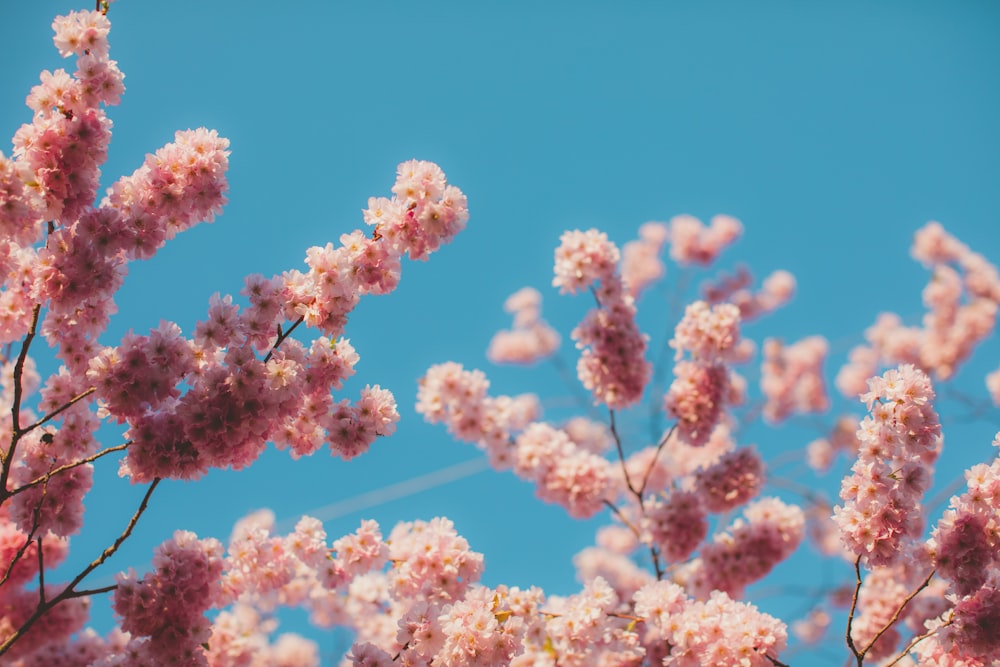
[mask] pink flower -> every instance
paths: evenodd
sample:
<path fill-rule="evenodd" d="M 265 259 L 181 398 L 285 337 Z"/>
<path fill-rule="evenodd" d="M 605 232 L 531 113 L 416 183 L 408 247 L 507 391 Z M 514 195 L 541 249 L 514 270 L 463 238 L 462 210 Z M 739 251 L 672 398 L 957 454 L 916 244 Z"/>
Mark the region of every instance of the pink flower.
<path fill-rule="evenodd" d="M 777 423 L 795 414 L 825 411 L 829 406 L 822 371 L 822 365 L 828 349 L 826 339 L 820 336 L 813 336 L 801 340 L 789 346 L 785 346 L 777 339 L 767 339 L 764 344 L 764 361 L 761 367 L 761 388 L 767 399 L 763 410 L 764 418 L 772 423 Z"/>
<path fill-rule="evenodd" d="M 742 233 L 742 225 L 738 220 L 724 215 L 715 215 L 707 228 L 697 219 L 688 215 L 680 215 L 671 219 L 669 225 L 670 257 L 681 264 L 694 263 L 704 265 L 710 264 L 724 248 L 736 240 Z"/>
<path fill-rule="evenodd" d="M 607 235 L 594 229 L 584 232 L 576 230 L 565 232 L 560 238 L 561 243 L 555 254 L 555 275 L 553 286 L 558 287 L 561 293 L 573 293 L 592 287 L 595 283 L 609 279 L 614 275 L 619 257 L 619 252 L 616 246 L 608 240 Z"/>

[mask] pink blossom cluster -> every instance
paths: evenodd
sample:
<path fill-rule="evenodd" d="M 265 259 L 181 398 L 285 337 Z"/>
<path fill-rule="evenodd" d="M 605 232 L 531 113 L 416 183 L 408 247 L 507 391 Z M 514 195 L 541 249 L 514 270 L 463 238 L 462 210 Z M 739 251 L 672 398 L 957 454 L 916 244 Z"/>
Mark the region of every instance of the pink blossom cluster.
<path fill-rule="evenodd" d="M 676 420 L 679 437 L 688 444 L 698 446 L 705 444 L 722 416 L 724 405 L 730 391 L 730 375 L 725 362 L 736 349 L 739 338 L 739 311 L 732 304 L 720 304 L 709 307 L 707 303 L 700 301 L 688 306 L 684 316 L 677 326 L 670 344 L 676 351 L 673 381 L 663 400 L 664 410 Z M 691 360 L 681 359 L 686 351 L 690 353 Z"/>
<path fill-rule="evenodd" d="M 916 650 L 921 664 L 949 667 L 991 667 L 1000 657 L 1000 606 L 1000 579 L 994 575 L 989 582 L 973 594 L 961 598 L 950 611 L 939 619 L 928 623 L 929 630 L 939 631 L 927 641 L 917 645 Z"/>
<path fill-rule="evenodd" d="M 15 488 L 28 485 L 38 479 L 43 482 L 26 489 L 10 500 L 8 509 L 10 518 L 22 531 L 44 535 L 47 531 L 62 538 L 78 533 L 82 526 L 84 514 L 83 498 L 93 485 L 93 464 L 78 465 L 54 475 L 50 474 L 58 465 L 78 460 L 71 449 L 65 447 L 61 441 L 71 436 L 70 432 L 54 435 L 35 431 L 20 440 L 10 478 Z"/>
<path fill-rule="evenodd" d="M 857 646 L 866 647 L 883 628 L 890 627 L 872 646 L 868 654 L 874 660 L 884 659 L 892 656 L 900 642 L 904 628 L 902 623 L 892 623 L 893 617 L 911 590 L 917 584 L 913 581 L 917 568 L 916 559 L 899 559 L 899 561 L 890 565 L 872 568 L 865 576 L 864 583 L 858 593 L 857 606 L 851 627 L 853 640 Z"/>
<path fill-rule="evenodd" d="M 711 304 L 726 302 L 733 304 L 739 309 L 741 321 L 746 322 L 771 312 L 785 305 L 794 294 L 796 283 L 793 274 L 783 270 L 774 271 L 764 280 L 759 291 L 754 292 L 750 288 L 753 278 L 748 269 L 740 266 L 733 275 L 723 274 L 713 282 L 702 286 L 702 295 L 704 300 Z"/>
<path fill-rule="evenodd" d="M 603 233 L 592 229 L 585 232 L 575 230 L 564 233 L 556 250 L 553 285 L 560 288 L 560 293 L 575 293 L 583 289 L 593 289 L 598 304 L 570 334 L 582 352 L 577 365 L 577 374 L 584 387 L 591 391 L 596 404 L 603 404 L 613 409 L 625 408 L 638 402 L 651 375 L 651 366 L 644 358 L 647 340 L 636 325 L 634 299 L 627 293 L 617 267 L 620 256 L 618 249 Z"/>
<path fill-rule="evenodd" d="M 676 350 L 674 359 L 681 359 L 685 351 L 689 353 L 694 360 L 708 363 L 727 360 L 739 341 L 740 314 L 738 309 L 730 304 L 719 304 L 712 306 L 703 301 L 697 301 L 687 306 L 683 317 L 676 327 L 674 336 L 669 345 Z"/>
<path fill-rule="evenodd" d="M 420 521 L 399 523 L 391 532 L 387 541 L 389 546 L 388 555 L 394 566 L 390 576 L 391 591 L 398 597 L 420 597 L 424 599 L 445 602 L 460 599 L 469 587 L 480 579 L 483 567 L 483 555 L 470 550 L 468 542 L 458 534 L 450 520 L 438 517 L 428 522 Z"/>
<path fill-rule="evenodd" d="M 662 278 L 665 273 L 665 267 L 659 255 L 669 236 L 669 228 L 662 222 L 648 222 L 640 226 L 638 239 L 626 243 L 622 250 L 621 266 L 622 280 L 629 295 L 634 299 L 638 299 L 640 294 L 651 284 Z"/>
<path fill-rule="evenodd" d="M 929 471 L 941 447 L 940 424 L 931 402 L 935 395 L 927 375 L 911 365 L 905 364 L 869 381 L 869 391 L 861 397 L 871 413 L 861 422 L 858 434 L 860 449 L 851 474 L 843 479 L 840 496 L 844 503 L 835 508 L 835 516 L 845 545 L 869 565 L 888 565 L 899 557 L 903 541 L 917 537 L 922 527 L 919 521 L 920 501 L 930 482 Z"/>
<path fill-rule="evenodd" d="M 444 172 L 433 162 L 410 160 L 398 165 L 396 182 L 392 188 L 393 198 L 369 198 L 369 208 L 364 211 L 365 222 L 374 226 L 373 240 L 385 239 L 389 257 L 398 257 L 404 254 L 415 260 L 425 260 L 443 244 L 450 242 L 465 226 L 468 220 L 467 199 L 459 189 L 447 183 Z"/>
<path fill-rule="evenodd" d="M 647 585 L 635 593 L 635 614 L 643 620 L 643 641 L 650 662 L 681 667 L 704 665 L 755 667 L 769 667 L 787 644 L 787 629 L 781 621 L 759 611 L 753 605 L 735 601 L 722 591 L 714 591 L 703 600 L 692 600 L 680 585 L 668 581 L 658 581 Z"/>
<path fill-rule="evenodd" d="M 341 334 L 350 313 L 364 294 L 385 294 L 396 288 L 400 274 L 400 260 L 403 255 L 423 260 L 463 229 L 468 218 L 466 199 L 459 189 L 446 183 L 444 172 L 432 162 L 413 160 L 399 164 L 393 199 L 371 198 L 364 214 L 365 222 L 374 225 L 373 237 L 367 238 L 359 231 L 340 236 L 340 246 L 311 247 L 307 252 L 308 272 L 291 271 L 284 273 L 282 295 L 285 316 L 290 320 L 303 319 L 307 326 L 319 328 L 325 335 L 335 339 Z"/>
<path fill-rule="evenodd" d="M 110 22 L 98 12 L 76 12 L 57 18 L 53 24 L 56 45 L 64 57 L 76 54 L 78 69 L 72 76 L 62 69 L 42 72 L 41 83 L 33 88 L 25 102 L 35 113 L 31 123 L 23 125 L 14 135 L 14 158 L 19 163 L 16 170 L 25 188 L 32 190 L 30 195 L 17 186 L 13 187 L 15 220 L 5 220 L 4 228 L 20 229 L 13 235 L 29 245 L 37 240 L 42 219 L 69 224 L 91 205 L 96 195 L 100 174 L 100 166 L 106 158 L 111 124 L 100 105 L 116 105 L 123 90 L 122 75 L 115 62 L 108 58 L 107 34 L 110 29 Z"/>
<path fill-rule="evenodd" d="M 691 491 L 675 490 L 663 498 L 656 497 L 646 504 L 642 520 L 643 540 L 655 546 L 660 554 L 670 563 L 680 562 L 688 558 L 701 543 L 708 531 L 707 511 L 698 494 Z"/>
<path fill-rule="evenodd" d="M 772 424 L 780 422 L 795 414 L 823 412 L 829 408 L 830 403 L 823 378 L 822 367 L 828 348 L 827 340 L 821 336 L 811 336 L 786 346 L 779 339 L 767 338 L 763 346 L 764 359 L 761 366 L 761 389 L 766 399 L 763 411 L 764 418 Z"/>
<path fill-rule="evenodd" d="M 115 612 L 121 620 L 120 628 L 132 636 L 123 652 L 127 664 L 206 664 L 202 647 L 211 635 L 210 622 L 203 614 L 215 604 L 221 592 L 219 582 L 223 570 L 222 545 L 215 539 L 200 540 L 192 533 L 178 530 L 172 538 L 156 549 L 153 562 L 154 572 L 138 579 L 133 571 L 118 575 L 113 604 Z"/>
<path fill-rule="evenodd" d="M 316 644 L 292 633 L 285 633 L 279 636 L 272 645 L 269 640 L 277 625 L 276 621 L 263 615 L 249 604 L 235 604 L 232 609 L 219 612 L 212 625 L 212 634 L 205 651 L 205 657 L 210 667 L 220 667 L 232 665 L 245 665 L 252 667 L 259 665 L 273 665 L 277 667 L 320 667 L 320 657 Z"/>
<path fill-rule="evenodd" d="M 183 339 L 175 325 L 164 324 L 148 337 L 129 337 L 118 348 L 105 348 L 88 363 L 88 378 L 98 384 L 98 396 L 109 413 L 130 425 L 129 434 L 134 441 L 122 471 L 138 483 L 157 477 L 195 479 L 213 467 L 243 468 L 257 458 L 270 438 L 297 456 L 310 455 L 325 443 L 346 460 L 366 451 L 377 437 L 393 434 L 398 415 L 392 394 L 376 385 L 365 387 L 358 402 L 333 402 L 329 388 L 339 388 L 359 358 L 347 341 L 320 337 L 307 349 L 295 340 L 279 337 L 283 318 L 300 318 L 331 336 L 339 335 L 361 293 L 379 293 L 395 287 L 395 281 L 369 280 L 388 256 L 396 265 L 403 248 L 387 240 L 394 223 L 383 219 L 384 236 L 367 240 L 358 232 L 342 237 L 342 247 L 311 248 L 307 253 L 308 275 L 292 271 L 279 278 L 247 277 L 244 293 L 250 306 L 243 310 L 229 297 L 212 296 L 207 320 L 196 325 L 194 340 Z M 439 246 L 456 227 L 434 227 L 432 208 L 457 202 L 454 188 L 436 185 L 440 170 L 429 163 L 402 164 L 397 184 L 408 183 L 406 193 L 412 190 L 414 173 L 434 176 L 408 205 L 418 220 L 431 225 L 430 230 L 399 232 L 420 247 L 417 256 Z M 264 361 L 257 357 L 268 350 Z M 183 395 L 178 387 L 188 385 Z"/>
<path fill-rule="evenodd" d="M 602 509 L 605 501 L 609 499 L 612 484 L 611 465 L 608 460 L 577 446 L 564 431 L 539 421 L 529 425 L 515 440 L 516 449 L 514 471 L 517 475 L 536 484 L 538 496 L 544 501 L 558 504 L 566 508 L 571 517 L 578 518 L 589 518 Z"/>
<path fill-rule="evenodd" d="M 29 534 L 12 521 L 9 515 L 9 505 L 0 505 L 0 563 L 4 564 L 0 576 L 7 578 L 0 587 L 0 599 L 16 588 L 28 582 L 36 576 L 39 568 L 38 543 L 29 537 Z M 43 533 L 41 544 L 43 561 L 46 567 L 51 568 L 57 566 L 65 559 L 68 552 L 68 540 L 51 532 Z"/>
<path fill-rule="evenodd" d="M 670 257 L 680 264 L 693 264 L 707 265 L 713 262 L 722 250 L 740 237 L 743 229 L 741 223 L 734 218 L 724 215 L 714 215 L 706 227 L 699 219 L 689 215 L 680 215 L 670 219 L 669 227 Z"/>
<path fill-rule="evenodd" d="M 1000 367 L 997 370 L 990 373 L 986 376 L 986 384 L 991 400 L 995 406 L 1000 407 Z"/>
<path fill-rule="evenodd" d="M 990 578 L 1000 578 L 1000 458 L 996 458 L 989 464 L 976 464 L 966 471 L 967 490 L 961 495 L 953 497 L 949 506 L 934 529 L 927 543 L 928 550 L 933 556 L 937 572 L 948 581 L 957 595 L 968 596 L 984 586 Z"/>
<path fill-rule="evenodd" d="M 830 468 L 837 454 L 842 452 L 852 458 L 857 455 L 860 443 L 857 437 L 858 419 L 847 416 L 841 416 L 836 421 L 833 427 L 827 435 L 812 441 L 806 446 L 806 462 L 814 471 L 825 472 Z"/>
<path fill-rule="evenodd" d="M 586 438 L 598 437 L 578 425 L 572 427 L 585 446 L 578 445 L 567 432 L 535 420 L 538 416 L 537 398 L 531 397 L 489 397 L 488 392 L 489 383 L 482 371 L 468 371 L 452 362 L 431 367 L 419 384 L 417 410 L 431 423 L 444 422 L 455 437 L 472 442 L 487 450 L 492 465 L 498 469 L 513 468 L 517 475 L 536 484 L 540 499 L 562 505 L 573 517 L 591 517 L 600 510 L 613 491 L 611 464 L 586 446 Z"/>
<path fill-rule="evenodd" d="M 714 591 L 723 591 L 735 598 L 742 597 L 746 586 L 763 578 L 779 563 L 787 558 L 799 545 L 805 533 L 805 516 L 799 507 L 787 504 L 776 498 L 761 498 L 744 507 L 743 517 L 735 520 L 722 532 L 715 535 L 712 540 L 701 548 L 698 557 L 685 566 L 682 575 L 687 590 L 702 598 Z"/>
<path fill-rule="evenodd" d="M 338 388 L 358 358 L 347 342 L 333 344 L 326 338 L 317 339 L 308 350 L 295 340 L 287 340 L 263 361 L 253 352 L 252 324 L 265 305 L 251 297 L 251 307 L 240 316 L 216 298 L 212 307 L 227 312 L 226 320 L 214 318 L 209 326 L 199 328 L 205 348 L 192 341 L 177 342 L 161 345 L 161 354 L 175 354 L 170 379 L 155 373 L 117 377 L 118 382 L 99 385 L 97 394 L 120 418 L 127 417 L 132 443 L 121 471 L 138 483 L 157 477 L 196 479 L 213 467 L 241 469 L 256 460 L 270 438 L 280 447 L 290 447 L 296 457 L 310 454 L 326 442 L 334 453 L 348 459 L 366 450 L 377 437 L 393 433 L 398 417 L 393 396 L 376 385 L 363 388 L 358 403 L 333 403 L 329 387 Z M 107 351 L 90 364 L 94 381 L 106 373 L 128 373 L 144 364 L 156 364 L 156 352 L 149 347 L 157 338 L 152 336 L 122 350 Z M 188 390 L 177 398 L 173 383 L 186 382 Z M 132 355 L 137 366 L 119 365 L 116 359 Z M 260 282 L 253 278 L 247 280 L 251 295 Z M 156 392 L 147 389 L 146 381 L 158 379 Z M 217 347 L 224 340 L 228 348 Z"/>
<path fill-rule="evenodd" d="M 694 486 L 707 511 L 714 513 L 720 513 L 732 510 L 746 503 L 758 494 L 763 487 L 765 479 L 765 466 L 756 449 L 752 447 L 743 447 L 734 451 L 726 453 L 713 463 L 697 471 L 694 478 Z"/>
<path fill-rule="evenodd" d="M 523 429 L 538 417 L 540 409 L 537 397 L 528 394 L 515 397 L 502 396 L 494 397 L 488 395 L 489 382 L 484 373 L 478 370 L 468 371 L 454 361 L 432 366 L 419 381 L 416 409 L 429 423 L 445 423 L 449 433 L 460 440 L 473 443 L 486 450 L 492 465 L 500 470 L 513 466 L 514 455 L 512 434 Z"/>
<path fill-rule="evenodd" d="M 848 396 L 855 394 L 864 375 L 875 373 L 874 365 L 879 362 L 890 365 L 909 363 L 940 379 L 949 379 L 971 354 L 976 346 L 992 332 L 1000 305 L 1000 276 L 996 267 L 952 236 L 938 222 L 930 222 L 916 233 L 912 250 L 913 256 L 934 272 L 923 293 L 923 300 L 927 310 L 920 326 L 905 326 L 898 315 L 883 312 L 865 334 L 868 345 L 858 347 L 838 378 L 837 387 Z"/>
<path fill-rule="evenodd" d="M 553 286 L 558 287 L 561 293 L 574 293 L 594 287 L 595 283 L 613 281 L 620 255 L 617 247 L 609 241 L 606 234 L 595 229 L 586 231 L 574 230 L 565 232 L 560 238 L 560 243 L 555 252 L 555 275 Z"/>
<path fill-rule="evenodd" d="M 494 363 L 532 364 L 551 355 L 558 349 L 560 342 L 559 334 L 541 317 L 541 294 L 533 288 L 525 287 L 508 297 L 504 305 L 504 310 L 514 315 L 513 329 L 499 331 L 492 338 L 487 351 L 487 358 Z"/>
<path fill-rule="evenodd" d="M 582 592 L 565 598 L 550 596 L 542 610 L 548 617 L 544 627 L 544 642 L 530 642 L 523 654 L 512 662 L 512 667 L 526 667 L 530 665 L 563 665 L 582 667 L 599 664 L 636 664 L 644 653 L 636 633 L 629 630 L 626 620 L 609 616 L 621 605 L 613 589 L 601 577 L 585 583 Z"/>
<path fill-rule="evenodd" d="M 626 555 L 633 551 L 635 546 L 622 550 L 616 550 L 600 543 L 596 547 L 586 547 L 574 556 L 573 561 L 578 581 L 591 581 L 599 577 L 607 582 L 621 601 L 629 599 L 641 588 L 657 579 L 653 574 L 636 563 L 634 559 Z M 622 528 L 628 535 L 633 546 L 638 544 L 636 537 L 624 527 L 610 525 L 604 528 Z"/>
<path fill-rule="evenodd" d="M 16 667 L 19 660 L 31 661 L 37 653 L 44 654 L 49 646 L 59 646 L 69 641 L 74 634 L 81 633 L 89 615 L 88 599 L 83 598 L 70 598 L 59 603 L 38 619 L 4 655 L 5 664 L 13 660 Z M 6 641 L 14 632 L 23 627 L 36 610 L 40 596 L 39 590 L 28 590 L 6 584 L 0 591 L 0 641 Z M 61 592 L 64 586 L 46 584 L 43 590 L 46 598 L 52 599 Z M 40 667 L 59 663 L 42 661 L 34 663 Z M 58 658 L 60 652 L 55 651 Z"/>

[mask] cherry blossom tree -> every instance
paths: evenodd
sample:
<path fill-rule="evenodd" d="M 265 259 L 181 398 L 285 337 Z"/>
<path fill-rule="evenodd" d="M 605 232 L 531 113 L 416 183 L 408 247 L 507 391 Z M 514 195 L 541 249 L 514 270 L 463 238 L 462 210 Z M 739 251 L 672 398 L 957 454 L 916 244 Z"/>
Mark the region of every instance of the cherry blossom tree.
<path fill-rule="evenodd" d="M 319 628 L 347 627 L 354 635 L 344 665 L 785 665 L 803 659 L 788 649 L 790 631 L 802 646 L 820 640 L 842 622 L 843 652 L 849 664 L 983 666 L 1000 662 L 1000 458 L 972 464 L 939 520 L 931 523 L 927 493 L 945 444 L 938 409 L 940 390 L 994 328 L 1000 296 L 1000 277 L 992 264 L 932 221 L 916 231 L 911 255 L 931 270 L 921 325 L 910 326 L 895 314 L 881 314 L 835 377 L 832 396 L 822 367 L 830 346 L 819 334 L 792 343 L 746 338 L 744 326 L 786 305 L 796 292 L 794 276 L 777 270 L 755 287 L 749 268 L 715 278 L 674 317 L 673 335 L 657 359 L 635 317 L 645 294 L 675 268 L 710 267 L 745 231 L 737 219 L 719 214 L 706 225 L 689 215 L 644 224 L 621 250 L 599 229 L 566 231 L 555 250 L 552 286 L 593 304 L 568 337 L 579 352 L 574 379 L 587 395 L 568 419 L 546 419 L 537 395 L 492 393 L 485 371 L 433 359 L 415 390 L 418 413 L 457 440 L 480 448 L 492 466 L 534 484 L 540 501 L 561 506 L 572 518 L 606 517 L 591 546 L 573 560 L 582 588 L 570 596 L 550 595 L 538 587 L 483 586 L 484 559 L 444 516 L 383 527 L 365 519 L 353 533 L 330 539 L 319 520 L 305 516 L 285 535 L 267 510 L 243 518 L 224 542 L 180 529 L 155 550 L 149 570 L 118 573 L 112 586 L 89 588 L 86 580 L 128 540 L 162 480 L 197 481 L 213 469 L 245 469 L 271 444 L 298 459 L 325 449 L 348 461 L 395 431 L 399 416 L 393 392 L 371 383 L 355 399 L 334 397 L 361 359 L 343 333 L 362 296 L 389 294 L 399 283 L 404 258 L 423 260 L 456 237 L 469 219 L 466 198 L 436 164 L 412 159 L 399 165 L 390 197 L 371 197 L 362 216 L 367 227 L 306 251 L 306 269 L 247 276 L 240 296 L 216 294 L 190 336 L 173 322 L 107 342 L 114 300 L 132 262 L 151 259 L 174 236 L 219 214 L 226 201 L 229 142 L 209 129 L 185 130 L 97 197 L 112 126 L 105 113 L 124 94 L 123 75 L 109 53 L 108 3 L 54 20 L 55 46 L 77 69 L 45 71 L 26 99 L 34 116 L 15 133 L 11 157 L 0 156 L 0 245 L 3 426 L 11 435 L 0 452 L 0 656 L 12 665 L 318 665 L 318 647 L 296 634 L 273 637 L 279 608 L 304 608 Z M 821 436 L 794 452 L 820 473 L 841 456 L 852 463 L 835 504 L 784 479 L 801 497 L 796 503 L 774 493 L 784 481 L 740 435 L 754 422 L 777 428 L 800 416 L 827 413 L 836 402 L 851 405 Z M 82 510 L 96 467 L 112 460 L 145 494 L 116 540 L 68 582 L 52 582 L 51 570 L 68 556 L 71 537 L 85 530 Z M 747 590 L 809 541 L 817 558 L 840 562 L 849 585 L 819 592 L 803 617 L 781 620 L 747 600 Z M 527 365 L 557 359 L 564 336 L 543 317 L 541 292 L 529 285 L 506 300 L 513 327 L 482 343 L 491 362 Z M 89 598 L 110 595 L 118 626 L 105 636 L 87 627 Z M 618 427 L 647 407 L 654 438 L 636 443 Z M 59 370 L 43 378 L 35 362 L 41 337 L 53 350 Z M 106 422 L 123 427 L 124 442 L 101 443 L 96 432 Z M 983 380 L 992 407 L 999 407 L 997 370 Z M 758 388 L 746 380 L 759 363 Z"/>

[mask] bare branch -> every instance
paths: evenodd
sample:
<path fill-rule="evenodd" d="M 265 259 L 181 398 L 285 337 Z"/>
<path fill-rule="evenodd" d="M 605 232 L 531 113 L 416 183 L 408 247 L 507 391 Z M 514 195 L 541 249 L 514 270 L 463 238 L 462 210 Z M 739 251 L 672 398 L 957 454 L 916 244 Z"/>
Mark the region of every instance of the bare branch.
<path fill-rule="evenodd" d="M 76 467 L 90 463 L 109 454 L 126 449 L 132 442 L 132 440 L 122 444 L 107 448 L 85 458 L 60 466 L 49 471 L 45 475 L 23 485 L 9 492 L 5 493 L 0 492 L 0 499 L 11 497 L 40 484 L 46 483 L 50 478 L 59 473 Z"/>
<path fill-rule="evenodd" d="M 0 450 L 0 463 L 2 467 L 0 474 L 0 491 L 6 490 L 7 483 L 12 465 L 17 444 L 23 434 L 20 425 L 20 413 L 23 394 L 23 371 L 31 343 L 36 334 L 38 320 L 41 307 L 40 304 L 36 304 L 33 309 L 29 329 L 23 341 L 13 372 L 13 385 L 14 394 L 11 409 L 12 420 L 11 443 L 7 451 Z"/>
<path fill-rule="evenodd" d="M 861 652 L 862 657 L 867 654 L 882 635 L 883 635 L 896 623 L 907 604 L 911 601 L 923 590 L 928 586 L 937 569 L 931 571 L 919 586 L 908 596 L 903 601 L 896 610 L 892 617 L 886 624 L 870 641 Z"/>
<path fill-rule="evenodd" d="M 674 433 L 677 427 L 677 422 L 675 422 L 668 432 L 662 437 L 643 477 L 641 485 L 639 489 L 639 496 L 644 493 L 657 460 L 662 450 Z"/>
<path fill-rule="evenodd" d="M 147 508 L 151 495 L 162 479 L 156 477 L 147 490 L 138 508 L 119 537 L 82 571 L 55 597 L 46 603 L 39 605 L 29 618 L 0 645 L 0 655 L 4 654 L 17 641 L 27 633 L 30 629 L 43 615 L 60 602 L 75 597 L 81 597 L 85 593 L 74 591 L 76 586 L 95 569 L 101 565 L 117 551 L 121 545 L 131 534 L 135 526 Z M 105 592 L 103 588 L 98 591 Z"/>
<path fill-rule="evenodd" d="M 852 635 L 852 631 L 854 615 L 857 607 L 858 596 L 862 583 L 860 569 L 860 563 L 861 557 L 859 554 L 854 563 L 854 567 L 856 575 L 856 584 L 852 598 L 848 619 L 846 631 L 846 642 L 852 653 L 856 658 L 858 667 L 862 666 L 864 657 L 863 653 L 859 652 L 854 642 Z"/>
<path fill-rule="evenodd" d="M 22 435 L 31 431 L 49 421 L 81 400 L 92 394 L 96 391 L 96 387 L 91 387 L 83 392 L 72 398 L 66 403 L 34 423 L 22 430 Z"/>
<path fill-rule="evenodd" d="M 278 334 L 276 340 L 271 349 L 262 361 L 265 363 L 271 359 L 274 353 L 279 347 L 285 339 L 287 339 L 290 335 L 304 320 L 304 316 L 300 316 L 288 329 L 287 331 L 282 332 L 279 324 Z"/>

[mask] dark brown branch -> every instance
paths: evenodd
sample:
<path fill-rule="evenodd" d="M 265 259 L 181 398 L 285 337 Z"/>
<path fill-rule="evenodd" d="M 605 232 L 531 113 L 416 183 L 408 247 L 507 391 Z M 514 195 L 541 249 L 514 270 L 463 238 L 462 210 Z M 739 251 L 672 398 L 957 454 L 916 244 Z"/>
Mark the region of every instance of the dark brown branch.
<path fill-rule="evenodd" d="M 81 400 L 92 394 L 97 390 L 93 386 L 72 398 L 66 403 L 37 421 L 22 430 L 22 435 L 27 433 L 37 428 L 46 423 Z"/>
<path fill-rule="evenodd" d="M 883 628 L 881 628 L 861 652 L 861 657 L 867 654 L 878 640 L 897 622 L 907 604 L 911 601 L 922 591 L 928 586 L 936 571 L 932 570 L 918 587 L 908 596 L 903 601 L 896 610 L 892 617 Z"/>
<path fill-rule="evenodd" d="M 5 573 L 0 581 L 0 586 L 7 581 L 16 565 L 24 555 L 28 547 L 34 540 L 40 524 L 41 512 L 41 507 L 46 495 L 47 486 L 43 486 L 42 495 L 37 505 L 33 508 L 32 517 L 32 524 L 24 543 L 19 549 L 9 564 Z M 39 573 L 40 581 L 43 582 L 43 573 L 41 559 L 41 541 L 39 537 Z M 40 595 L 44 596 L 43 587 L 44 586 L 40 585 Z"/>
<path fill-rule="evenodd" d="M 632 522 L 628 520 L 620 509 L 613 503 L 605 498 L 604 504 L 611 509 L 614 514 L 629 528 L 639 542 L 642 543 L 642 537 L 640 531 Z M 649 545 L 652 563 L 658 580 L 662 579 L 664 572 L 660 564 L 657 550 L 654 545 Z"/>
<path fill-rule="evenodd" d="M 644 507 L 641 493 L 633 486 L 626 464 L 621 440 L 616 427 L 615 413 L 613 409 L 609 409 L 609 420 L 610 428 L 617 450 L 618 455 L 622 468 L 625 482 L 630 492 L 637 497 L 640 509 Z"/>
<path fill-rule="evenodd" d="M 50 478 L 59 473 L 76 467 L 90 463 L 109 454 L 126 449 L 133 442 L 131 441 L 118 445 L 107 448 L 85 458 L 60 466 L 49 471 L 45 475 L 23 485 L 7 493 L 0 492 L 0 499 L 6 499 L 40 484 L 46 483 Z"/>
<path fill-rule="evenodd" d="M 640 497 L 644 493 L 657 460 L 662 450 L 673 435 L 677 427 L 677 422 L 675 422 L 668 432 L 661 439 L 643 477 L 639 492 Z"/>
<path fill-rule="evenodd" d="M 892 662 L 888 663 L 885 667 L 892 667 L 900 662 L 903 658 L 907 656 L 917 644 L 935 634 L 941 629 L 950 625 L 954 622 L 954 616 L 942 625 L 924 634 L 914 637 L 906 647 L 899 654 Z"/>
<path fill-rule="evenodd" d="M 856 575 L 856 584 L 852 598 L 847 624 L 846 635 L 846 641 L 849 648 L 856 659 L 858 667 L 861 667 L 864 658 L 863 653 L 860 653 L 855 645 L 852 635 L 852 631 L 854 615 L 857 607 L 858 596 L 862 583 L 860 569 L 860 563 L 861 557 L 859 554 L 854 563 L 854 567 Z"/>
<path fill-rule="evenodd" d="M 65 599 L 69 599 L 82 597 L 86 597 L 111 592 L 117 589 L 117 583 L 103 587 L 94 589 L 89 589 L 78 591 L 74 591 L 67 595 Z"/>
<path fill-rule="evenodd" d="M 0 474 L 0 490 L 5 490 L 12 465 L 17 444 L 23 434 L 20 425 L 20 414 L 23 391 L 23 372 L 29 349 L 36 333 L 41 306 L 37 303 L 33 309 L 29 329 L 23 341 L 13 372 L 13 385 L 14 393 L 11 410 L 12 420 L 11 445 L 6 452 L 0 451 L 0 463 L 2 467 Z"/>
<path fill-rule="evenodd" d="M 36 538 L 39 581 L 39 593 L 40 605 L 44 606 L 45 604 L 44 559 L 41 536 Z"/>
<path fill-rule="evenodd" d="M 43 615 L 60 602 L 73 597 L 80 597 L 83 593 L 74 590 L 77 585 L 95 569 L 101 565 L 117 551 L 121 545 L 131 534 L 135 526 L 147 508 L 151 495 L 160 482 L 160 478 L 155 478 L 147 490 L 138 508 L 119 537 L 82 571 L 55 597 L 46 603 L 39 605 L 29 618 L 0 645 L 0 655 L 4 654 L 17 641 L 27 633 L 30 629 Z"/>
<path fill-rule="evenodd" d="M 287 331 L 282 331 L 279 324 L 276 340 L 271 349 L 262 361 L 266 364 L 272 357 L 274 353 L 279 347 L 285 339 L 287 339 L 290 335 L 304 320 L 304 316 L 300 316 L 288 329 Z"/>

